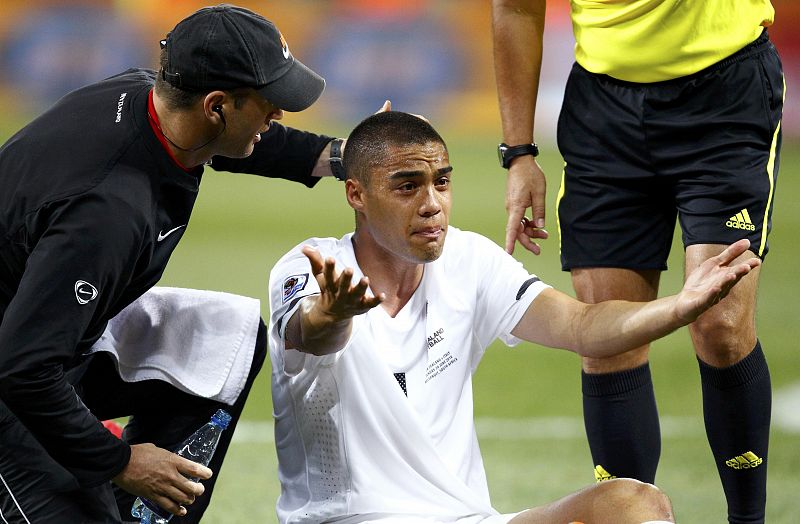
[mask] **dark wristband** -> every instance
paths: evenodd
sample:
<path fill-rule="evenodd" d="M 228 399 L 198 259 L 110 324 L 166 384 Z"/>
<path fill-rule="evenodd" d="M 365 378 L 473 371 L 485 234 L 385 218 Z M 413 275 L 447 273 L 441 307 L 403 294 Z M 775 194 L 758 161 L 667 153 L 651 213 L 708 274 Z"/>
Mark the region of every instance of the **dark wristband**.
<path fill-rule="evenodd" d="M 340 138 L 336 138 L 331 142 L 329 158 L 329 163 L 332 174 L 338 180 L 343 181 L 346 179 L 346 175 L 342 158 L 342 145 L 344 140 Z"/>
<path fill-rule="evenodd" d="M 534 143 L 509 146 L 502 142 L 498 147 L 498 156 L 502 167 L 508 169 L 510 166 L 512 160 L 518 156 L 531 155 L 535 157 L 538 156 L 539 152 L 538 146 Z"/>

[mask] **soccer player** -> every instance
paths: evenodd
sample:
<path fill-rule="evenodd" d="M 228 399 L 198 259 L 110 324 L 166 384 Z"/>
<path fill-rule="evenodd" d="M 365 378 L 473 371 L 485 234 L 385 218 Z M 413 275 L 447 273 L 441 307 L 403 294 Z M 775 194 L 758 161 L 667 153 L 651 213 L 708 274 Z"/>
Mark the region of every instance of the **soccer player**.
<path fill-rule="evenodd" d="M 279 522 L 482 523 L 616 522 L 672 521 L 670 502 L 653 485 L 627 479 L 596 485 L 555 502 L 514 514 L 500 515 L 492 508 L 474 427 L 471 377 L 489 343 L 498 338 L 513 346 L 522 339 L 592 357 L 608 356 L 636 347 L 691 322 L 726 295 L 733 285 L 761 263 L 754 256 L 733 264 L 750 245 L 746 239 L 736 243 L 693 270 L 680 294 L 645 303 L 613 301 L 590 305 L 550 288 L 487 238 L 449 226 L 453 172 L 444 141 L 427 121 L 405 113 L 389 112 L 367 117 L 350 135 L 344 155 L 347 203 L 356 211 L 356 231 L 341 238 L 310 238 L 287 253 L 271 271 L 269 287 L 271 311 L 269 334 L 276 441 L 282 490 L 277 506 Z"/>
<path fill-rule="evenodd" d="M 676 0 L 602 1 L 573 0 L 570 4 L 576 44 L 576 60 L 567 83 L 558 128 L 558 142 L 565 164 L 558 204 L 562 268 L 569 271 L 578 299 L 593 303 L 616 299 L 643 301 L 657 297 L 661 270 L 665 270 L 677 215 L 681 225 L 686 276 L 740 237 L 752 242 L 747 256 L 766 257 L 779 161 L 784 84 L 780 60 L 765 28 L 773 23 L 774 10 L 768 0 L 711 0 L 694 3 Z M 728 503 L 728 518 L 731 523 L 763 523 L 765 515 L 771 388 L 768 366 L 756 333 L 755 316 L 759 269 L 747 276 L 720 305 L 688 326 L 700 368 L 706 432 Z M 531 240 L 544 238 L 545 180 L 535 158 L 533 126 L 542 51 L 546 0 L 493 0 L 493 20 L 496 75 L 503 127 L 503 166 L 508 168 L 506 251 L 512 252 L 516 239 L 537 254 L 540 247 Z M 622 476 L 654 482 L 661 447 L 659 422 L 648 361 L 649 345 L 643 344 L 611 359 L 586 356 L 581 360 L 585 426 L 598 480 Z M 533 209 L 531 219 L 522 218 L 527 208 Z"/>
<path fill-rule="evenodd" d="M 278 125 L 284 111 L 300 111 L 310 106 L 323 92 L 324 80 L 293 57 L 285 39 L 271 22 L 246 9 L 225 5 L 202 9 L 179 23 L 162 41 L 161 70 L 132 69 L 69 94 L 11 138 L 0 150 L 0 521 L 17 523 L 116 522 L 129 516 L 134 496 L 143 496 L 178 516 L 173 522 L 199 522 L 211 496 L 215 475 L 203 485 L 186 477 L 207 479 L 220 467 L 234 427 L 225 432 L 209 469 L 168 452 L 207 420 L 219 406 L 238 418 L 254 378 L 266 357 L 266 328 L 262 324 L 246 385 L 233 406 L 221 406 L 216 401 L 191 396 L 158 379 L 127 384 L 120 379 L 115 363 L 104 354 L 87 355 L 87 351 L 101 335 L 108 321 L 158 281 L 189 220 L 206 164 L 215 169 L 289 179 L 311 187 L 332 169 L 327 164 L 336 140 Z M 110 434 L 98 420 L 133 415 L 121 440 Z"/>

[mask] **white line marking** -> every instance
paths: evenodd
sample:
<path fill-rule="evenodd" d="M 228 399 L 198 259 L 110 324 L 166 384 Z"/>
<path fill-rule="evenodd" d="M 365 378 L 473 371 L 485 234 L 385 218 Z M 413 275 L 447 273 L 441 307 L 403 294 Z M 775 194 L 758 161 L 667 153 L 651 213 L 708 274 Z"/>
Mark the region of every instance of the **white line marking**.
<path fill-rule="evenodd" d="M 14 503 L 27 524 L 30 524 L 30 522 L 26 516 L 23 511 L 10 489 L 1 473 L 0 476 L 0 480 L 2 482 Z"/>

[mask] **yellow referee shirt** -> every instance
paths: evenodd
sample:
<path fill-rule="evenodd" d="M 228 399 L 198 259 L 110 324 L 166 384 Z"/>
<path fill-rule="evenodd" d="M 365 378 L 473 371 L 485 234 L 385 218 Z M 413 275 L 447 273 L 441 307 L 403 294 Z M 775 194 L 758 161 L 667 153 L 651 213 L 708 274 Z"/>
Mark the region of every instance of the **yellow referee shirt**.
<path fill-rule="evenodd" d="M 666 80 L 691 74 L 711 65 L 734 53 L 756 39 L 774 20 L 774 9 L 769 0 L 571 0 L 571 13 L 576 45 L 576 61 L 590 72 L 608 75 L 622 80 L 645 83 Z"/>

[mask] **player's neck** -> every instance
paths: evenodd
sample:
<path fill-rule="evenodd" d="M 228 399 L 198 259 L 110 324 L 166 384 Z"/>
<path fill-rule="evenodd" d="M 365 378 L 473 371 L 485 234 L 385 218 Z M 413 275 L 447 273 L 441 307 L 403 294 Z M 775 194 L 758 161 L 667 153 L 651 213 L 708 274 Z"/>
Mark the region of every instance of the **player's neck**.
<path fill-rule="evenodd" d="M 388 252 L 374 241 L 371 236 L 357 231 L 352 240 L 356 259 L 363 274 L 369 278 L 370 288 L 375 295 L 384 293 L 386 297 L 381 306 L 391 317 L 395 316 L 408 302 L 420 284 L 424 271 L 424 264 L 407 261 Z"/>

